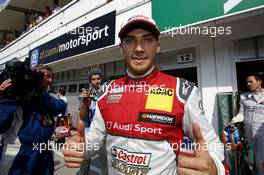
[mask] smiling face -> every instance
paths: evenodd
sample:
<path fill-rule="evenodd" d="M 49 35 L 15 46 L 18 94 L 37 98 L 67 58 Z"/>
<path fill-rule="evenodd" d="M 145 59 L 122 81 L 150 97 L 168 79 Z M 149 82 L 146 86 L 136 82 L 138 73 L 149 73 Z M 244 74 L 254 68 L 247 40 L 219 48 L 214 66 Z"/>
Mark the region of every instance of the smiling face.
<path fill-rule="evenodd" d="M 127 62 L 128 71 L 134 75 L 138 76 L 143 75 L 149 70 L 151 69 L 154 64 L 155 57 L 157 53 L 159 53 L 160 49 L 160 45 L 159 41 L 156 40 L 156 38 L 150 31 L 142 29 L 135 29 L 131 31 L 122 39 L 122 40 L 120 45 L 121 51 Z"/>

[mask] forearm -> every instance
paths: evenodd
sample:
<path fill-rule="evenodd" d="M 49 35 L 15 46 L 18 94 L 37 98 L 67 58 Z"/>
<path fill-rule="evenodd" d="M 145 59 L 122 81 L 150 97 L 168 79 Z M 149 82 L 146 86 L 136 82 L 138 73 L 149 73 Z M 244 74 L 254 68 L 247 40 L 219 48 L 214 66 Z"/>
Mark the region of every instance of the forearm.
<path fill-rule="evenodd" d="M 241 113 L 239 113 L 234 117 L 233 117 L 232 121 L 236 123 L 236 122 L 240 122 L 244 121 L 244 117 L 243 113 L 239 112 Z"/>
<path fill-rule="evenodd" d="M 53 97 L 51 97 L 48 93 L 44 92 L 40 95 L 39 102 L 40 102 L 42 107 L 49 113 L 53 115 L 57 115 L 61 113 L 64 113 L 66 109 L 66 103 L 61 99 L 57 99 Z"/>
<path fill-rule="evenodd" d="M 99 149 L 105 144 L 106 134 L 106 130 L 104 121 L 98 106 L 96 106 L 95 114 L 88 133 L 85 133 L 85 137 L 86 143 L 92 148 L 88 150 L 86 150 L 86 159 L 89 158 L 90 158 L 97 154 Z"/>
<path fill-rule="evenodd" d="M 79 115 L 82 121 L 83 120 L 84 121 L 87 116 L 88 112 L 88 109 L 86 103 L 88 102 L 82 102 Z"/>
<path fill-rule="evenodd" d="M 200 127 L 201 132 L 207 146 L 203 149 L 206 149 L 214 163 L 218 173 L 220 175 L 224 174 L 224 168 L 222 162 L 224 159 L 224 153 L 223 155 L 224 148 L 214 130 L 214 129 L 211 124 L 209 124 L 206 118 L 203 110 L 199 104 L 200 103 L 200 99 L 198 91 L 194 89 L 195 90 L 190 96 L 185 105 L 185 113 L 182 124 L 183 124 L 183 128 L 187 136 L 193 141 L 195 141 L 194 138 L 192 125 L 195 123 L 198 123 Z"/>
<path fill-rule="evenodd" d="M 0 133 L 2 133 L 6 131 L 11 125 L 13 120 L 13 115 L 15 112 L 17 108 L 16 103 L 16 101 L 11 99 L 0 99 Z"/>

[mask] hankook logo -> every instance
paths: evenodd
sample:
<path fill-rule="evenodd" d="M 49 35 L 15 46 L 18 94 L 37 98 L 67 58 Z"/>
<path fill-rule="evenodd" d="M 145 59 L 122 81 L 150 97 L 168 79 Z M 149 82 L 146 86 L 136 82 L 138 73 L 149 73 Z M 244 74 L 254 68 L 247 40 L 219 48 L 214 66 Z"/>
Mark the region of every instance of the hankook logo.
<path fill-rule="evenodd" d="M 139 112 L 139 114 L 138 121 L 141 122 L 151 122 L 155 123 L 166 124 L 173 125 L 175 122 L 176 117 L 172 115 L 163 114 L 148 112 Z"/>

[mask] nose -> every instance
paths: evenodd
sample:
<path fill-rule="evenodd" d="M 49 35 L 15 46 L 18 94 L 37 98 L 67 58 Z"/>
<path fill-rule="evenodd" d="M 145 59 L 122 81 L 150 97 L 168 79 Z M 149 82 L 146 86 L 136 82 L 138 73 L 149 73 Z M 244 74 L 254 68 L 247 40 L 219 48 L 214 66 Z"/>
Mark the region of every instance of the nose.
<path fill-rule="evenodd" d="M 54 81 L 53 80 L 52 77 L 49 77 L 48 80 L 50 82 Z"/>
<path fill-rule="evenodd" d="M 135 52 L 143 52 L 144 50 L 143 44 L 142 41 L 137 41 L 136 43 Z"/>

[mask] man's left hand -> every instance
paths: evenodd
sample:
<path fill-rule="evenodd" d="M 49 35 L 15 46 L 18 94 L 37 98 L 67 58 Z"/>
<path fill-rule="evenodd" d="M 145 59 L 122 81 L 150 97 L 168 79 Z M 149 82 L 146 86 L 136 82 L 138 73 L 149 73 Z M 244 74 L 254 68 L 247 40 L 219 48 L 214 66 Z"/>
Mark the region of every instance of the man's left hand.
<path fill-rule="evenodd" d="M 0 87 L 0 91 L 4 91 L 5 90 L 10 86 L 12 85 L 12 83 L 11 79 L 8 79 L 6 80 L 2 82 L 1 81 Z"/>
<path fill-rule="evenodd" d="M 183 156 L 179 157 L 178 164 L 177 173 L 180 175 L 217 175 L 217 169 L 215 163 L 211 157 L 210 156 L 208 152 L 206 144 L 201 132 L 199 126 L 196 122 L 194 125 L 193 123 L 193 134 L 196 142 L 194 154 L 194 157 L 187 157 Z"/>

